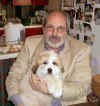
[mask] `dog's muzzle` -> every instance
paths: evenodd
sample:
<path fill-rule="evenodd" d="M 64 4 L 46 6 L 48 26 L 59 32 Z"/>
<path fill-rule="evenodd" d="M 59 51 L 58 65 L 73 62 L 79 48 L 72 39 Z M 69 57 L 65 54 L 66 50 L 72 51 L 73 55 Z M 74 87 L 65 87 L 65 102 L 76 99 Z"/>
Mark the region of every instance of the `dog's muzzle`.
<path fill-rule="evenodd" d="M 52 74 L 52 68 L 48 68 L 48 74 Z"/>

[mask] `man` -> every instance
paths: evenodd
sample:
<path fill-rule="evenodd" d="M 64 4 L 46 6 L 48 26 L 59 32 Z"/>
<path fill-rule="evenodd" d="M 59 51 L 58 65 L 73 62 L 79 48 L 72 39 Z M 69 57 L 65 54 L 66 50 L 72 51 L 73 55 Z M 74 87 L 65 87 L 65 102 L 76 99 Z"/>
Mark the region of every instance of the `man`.
<path fill-rule="evenodd" d="M 61 98 L 61 100 L 62 106 L 84 102 L 86 102 L 86 99 L 88 91 L 90 86 L 91 81 L 91 77 L 90 58 L 90 50 L 88 46 L 87 45 L 68 36 L 67 33 L 66 28 L 67 30 L 66 22 L 66 18 L 64 14 L 62 12 L 58 11 L 53 11 L 55 12 L 50 13 L 47 18 L 46 23 L 43 29 L 44 34 L 43 37 L 39 38 L 30 37 L 26 40 L 25 45 L 23 49 L 19 55 L 16 61 L 13 65 L 10 71 L 6 81 L 6 85 L 9 97 L 9 99 L 13 101 L 17 106 L 23 106 L 23 103 L 20 98 L 19 84 L 20 82 L 24 77 L 27 72 L 27 69 L 29 72 L 29 68 L 32 63 L 39 54 L 40 52 L 48 50 L 52 50 L 51 49 L 58 53 L 61 57 L 63 61 L 64 69 L 65 71 L 63 77 L 64 75 L 64 80 L 63 95 Z M 32 76 L 32 80 L 30 80 L 32 88 L 33 89 L 38 91 L 44 94 L 44 99 L 47 99 L 47 95 L 50 99 L 50 95 L 48 95 L 48 92 L 45 81 L 34 76 Z M 50 102 L 49 100 L 48 103 Z"/>

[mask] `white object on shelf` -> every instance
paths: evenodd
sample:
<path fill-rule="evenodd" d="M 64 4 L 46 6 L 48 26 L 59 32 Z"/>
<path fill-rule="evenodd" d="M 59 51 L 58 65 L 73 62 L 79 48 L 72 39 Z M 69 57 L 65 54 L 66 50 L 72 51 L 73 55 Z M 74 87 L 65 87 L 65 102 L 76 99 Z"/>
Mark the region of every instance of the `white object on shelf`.
<path fill-rule="evenodd" d="M 14 44 L 19 43 L 20 40 L 22 35 L 21 34 L 22 29 L 24 31 L 25 30 L 23 25 L 22 24 L 18 24 L 8 23 L 7 26 L 6 24 L 4 28 L 5 32 L 5 39 L 7 44 Z"/>

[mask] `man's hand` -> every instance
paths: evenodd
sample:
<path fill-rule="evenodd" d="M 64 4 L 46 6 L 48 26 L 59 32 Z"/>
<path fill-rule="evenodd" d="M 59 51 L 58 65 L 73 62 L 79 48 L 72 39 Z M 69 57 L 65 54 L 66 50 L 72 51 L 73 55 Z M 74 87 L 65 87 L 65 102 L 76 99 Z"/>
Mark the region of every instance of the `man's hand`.
<path fill-rule="evenodd" d="M 41 79 L 35 75 L 32 74 L 30 80 L 30 82 L 32 89 L 39 91 L 43 93 L 48 94 L 48 91 L 46 83 L 43 79 Z"/>

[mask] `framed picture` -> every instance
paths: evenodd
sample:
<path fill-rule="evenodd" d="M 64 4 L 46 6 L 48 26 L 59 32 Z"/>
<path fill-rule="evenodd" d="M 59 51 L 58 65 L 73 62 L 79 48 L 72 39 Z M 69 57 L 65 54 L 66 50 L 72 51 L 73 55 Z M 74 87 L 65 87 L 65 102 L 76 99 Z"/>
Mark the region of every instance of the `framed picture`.
<path fill-rule="evenodd" d="M 31 0 L 13 0 L 13 5 L 18 6 L 28 5 L 32 5 L 32 4 Z"/>
<path fill-rule="evenodd" d="M 63 7 L 74 7 L 74 1 L 76 0 L 62 0 Z"/>
<path fill-rule="evenodd" d="M 87 22 L 91 22 L 92 20 L 92 15 L 90 13 L 89 15 L 85 15 L 85 21 Z"/>
<path fill-rule="evenodd" d="M 94 15 L 94 20 L 96 25 L 100 25 L 100 8 L 95 8 Z"/>
<path fill-rule="evenodd" d="M 85 3 L 87 1 L 85 0 L 76 0 L 76 4 L 81 3 Z"/>

